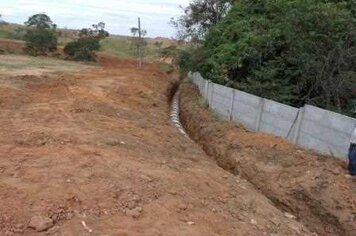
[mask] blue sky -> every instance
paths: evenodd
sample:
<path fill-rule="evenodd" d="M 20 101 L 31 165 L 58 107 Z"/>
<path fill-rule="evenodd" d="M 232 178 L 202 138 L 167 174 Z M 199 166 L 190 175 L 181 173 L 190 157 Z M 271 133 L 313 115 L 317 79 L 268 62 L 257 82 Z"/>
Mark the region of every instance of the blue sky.
<path fill-rule="evenodd" d="M 129 29 L 137 24 L 137 17 L 141 16 L 143 27 L 147 30 L 150 37 L 163 36 L 168 37 L 175 36 L 175 31 L 168 23 L 171 17 L 177 17 L 182 13 L 178 5 L 186 6 L 190 0 L 0 0 L 0 13 L 5 21 L 18 23 L 22 23 L 28 19 L 28 17 L 34 14 L 44 12 L 49 15 L 56 24 L 60 27 L 64 27 L 77 29 L 90 26 L 92 24 L 101 21 L 105 22 L 110 33 L 115 34 L 122 34 L 127 35 L 130 33 Z"/>

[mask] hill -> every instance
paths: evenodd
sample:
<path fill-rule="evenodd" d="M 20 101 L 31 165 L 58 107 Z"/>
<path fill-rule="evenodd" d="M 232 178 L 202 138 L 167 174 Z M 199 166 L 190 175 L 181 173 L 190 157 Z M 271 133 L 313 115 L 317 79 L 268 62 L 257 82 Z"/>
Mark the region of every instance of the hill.
<path fill-rule="evenodd" d="M 111 55 L 122 58 L 135 58 L 135 52 L 131 45 L 131 36 L 112 35 L 101 42 L 102 46 L 101 52 Z M 160 37 L 156 38 L 146 38 L 148 44 L 146 54 L 147 59 L 157 59 L 159 56 L 159 49 L 162 48 L 179 44 L 176 40 L 169 39 L 167 38 Z M 26 32 L 26 27 L 23 25 L 11 23 L 7 24 L 0 24 L 0 39 L 17 40 L 23 40 Z M 58 36 L 59 47 L 62 48 L 69 42 L 73 41 L 78 35 L 78 30 L 66 29 L 58 29 Z"/>

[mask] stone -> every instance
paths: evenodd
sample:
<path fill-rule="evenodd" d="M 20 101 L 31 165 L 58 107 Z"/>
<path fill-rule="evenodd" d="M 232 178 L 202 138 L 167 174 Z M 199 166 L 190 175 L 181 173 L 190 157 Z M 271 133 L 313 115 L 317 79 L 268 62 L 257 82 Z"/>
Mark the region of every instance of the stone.
<path fill-rule="evenodd" d="M 38 232 L 42 232 L 47 230 L 53 226 L 53 221 L 52 219 L 48 217 L 39 216 L 35 216 L 30 219 L 30 221 L 28 227 L 34 229 Z"/>
<path fill-rule="evenodd" d="M 297 218 L 293 215 L 289 213 L 285 212 L 284 215 L 286 217 L 290 219 L 295 219 Z"/>
<path fill-rule="evenodd" d="M 251 219 L 250 223 L 253 225 L 257 225 L 257 221 L 255 219 Z"/>

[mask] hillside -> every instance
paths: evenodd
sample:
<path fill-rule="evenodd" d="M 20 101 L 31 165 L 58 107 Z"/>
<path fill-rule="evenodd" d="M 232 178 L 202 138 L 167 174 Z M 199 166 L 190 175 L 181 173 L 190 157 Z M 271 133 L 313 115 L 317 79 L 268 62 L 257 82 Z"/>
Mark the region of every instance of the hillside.
<path fill-rule="evenodd" d="M 131 44 L 131 36 L 111 35 L 111 36 L 101 41 L 102 46 L 101 51 L 106 54 L 113 55 L 122 58 L 135 58 L 135 52 Z M 16 24 L 10 23 L 12 24 L 0 24 L 0 39 L 17 40 L 22 41 L 26 32 L 26 27 L 22 25 Z M 173 45 L 177 45 L 177 41 L 166 38 L 145 38 L 148 44 L 146 53 L 147 59 L 155 59 L 159 58 L 159 47 L 154 44 L 158 43 L 162 43 L 161 48 L 167 47 Z M 59 47 L 62 48 L 69 42 L 73 41 L 76 38 L 77 32 L 76 30 L 64 29 L 58 29 L 58 39 Z"/>

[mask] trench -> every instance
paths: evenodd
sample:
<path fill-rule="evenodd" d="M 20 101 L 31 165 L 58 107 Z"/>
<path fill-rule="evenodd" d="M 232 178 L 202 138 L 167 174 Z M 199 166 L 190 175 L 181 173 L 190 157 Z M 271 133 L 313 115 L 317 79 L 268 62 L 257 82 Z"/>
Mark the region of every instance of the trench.
<path fill-rule="evenodd" d="M 325 209 L 319 208 L 320 205 L 318 199 L 314 199 L 310 196 L 307 197 L 302 194 L 299 194 L 300 198 L 296 201 L 307 207 L 306 212 L 305 219 L 298 218 L 297 220 L 312 232 L 316 232 L 320 235 L 351 235 L 349 230 L 346 230 L 339 222 L 336 216 L 331 214 Z M 182 123 L 180 111 L 180 104 L 181 86 L 179 84 L 171 87 L 171 96 L 169 99 L 171 109 L 170 112 L 170 119 L 173 125 L 185 136 L 200 145 L 205 153 L 215 159 L 218 166 L 230 173 L 236 175 L 240 175 L 240 167 L 236 166 L 229 158 L 212 147 L 208 147 L 202 143 L 198 143 L 195 130 L 188 127 L 188 132 L 185 128 L 186 122 Z M 295 209 L 287 204 L 288 200 L 280 196 L 276 196 L 273 191 L 264 191 L 260 186 L 256 185 L 253 181 L 251 182 L 249 176 L 245 175 L 242 175 L 245 179 L 254 185 L 262 194 L 272 201 L 276 208 L 283 212 L 290 212 L 294 213 Z M 332 227 L 331 232 L 317 229 L 325 227 L 325 223 Z M 318 224 L 316 227 L 307 222 L 310 220 Z M 224 158 L 224 162 L 220 160 Z"/>

